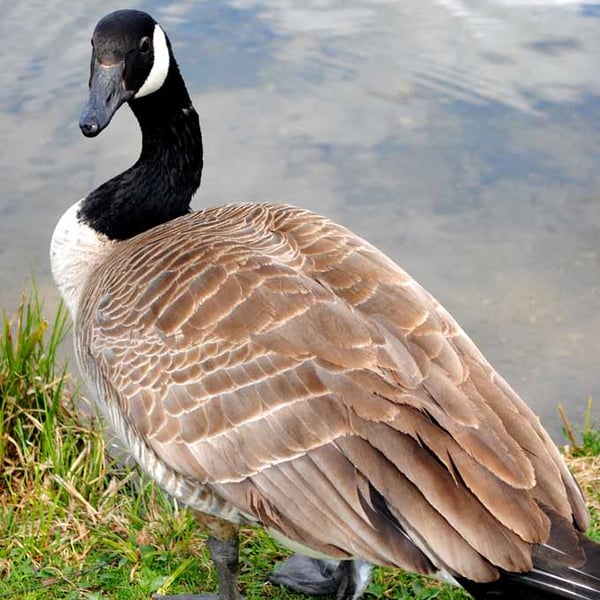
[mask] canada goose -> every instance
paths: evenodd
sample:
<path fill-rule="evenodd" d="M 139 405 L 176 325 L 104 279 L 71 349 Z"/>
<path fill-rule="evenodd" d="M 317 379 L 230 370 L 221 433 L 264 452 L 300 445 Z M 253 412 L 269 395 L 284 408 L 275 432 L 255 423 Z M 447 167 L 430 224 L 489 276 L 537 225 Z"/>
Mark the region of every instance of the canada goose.
<path fill-rule="evenodd" d="M 389 258 L 347 229 L 306 210 L 279 204 L 239 204 L 190 212 L 190 201 L 201 180 L 202 146 L 199 123 L 164 31 L 149 15 L 132 9 L 111 13 L 98 22 L 93 35 L 89 100 L 79 121 L 82 132 L 89 137 L 99 134 L 126 101 L 139 121 L 144 140 L 138 161 L 67 210 L 55 228 L 51 246 L 52 273 L 74 320 L 75 349 L 80 370 L 97 404 L 138 464 L 172 496 L 190 508 L 210 533 L 208 543 L 218 572 L 220 600 L 240 599 L 236 581 L 238 524 L 259 524 L 293 549 L 318 558 L 296 555 L 274 575 L 274 580 L 308 592 L 335 592 L 338 598 L 358 598 L 367 584 L 370 562 L 453 579 L 479 598 L 600 598 L 600 547 L 583 535 L 589 520 L 581 491 L 537 417 L 495 371 L 443 307 Z"/>

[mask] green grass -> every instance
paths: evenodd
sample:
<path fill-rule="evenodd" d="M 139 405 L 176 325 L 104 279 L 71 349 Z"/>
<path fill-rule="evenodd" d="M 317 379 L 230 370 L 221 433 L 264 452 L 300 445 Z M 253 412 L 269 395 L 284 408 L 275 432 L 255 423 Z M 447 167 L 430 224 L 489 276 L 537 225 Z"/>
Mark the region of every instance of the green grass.
<path fill-rule="evenodd" d="M 100 423 L 92 416 L 82 417 L 81 400 L 65 367 L 59 366 L 56 351 L 68 332 L 68 318 L 62 306 L 49 324 L 42 318 L 42 307 L 34 289 L 24 295 L 16 313 L 3 316 L 0 348 L 0 600 L 108 599 L 141 600 L 158 591 L 174 594 L 216 590 L 216 583 L 204 541 L 187 511 L 181 510 L 151 483 L 140 479 L 137 473 L 109 456 Z M 287 554 L 261 531 L 248 531 L 243 534 L 240 552 L 240 582 L 247 599 L 298 600 L 299 596 L 265 583 L 270 569 Z M 392 569 L 376 569 L 366 598 L 396 598 L 455 600 L 470 598 L 465 592 Z M 590 499 L 594 521 L 592 533 L 600 539 L 600 491 L 597 478 L 599 456 L 598 433 L 588 421 L 577 439 L 574 432 L 569 457 Z"/>
<path fill-rule="evenodd" d="M 600 429 L 597 428 L 597 423 L 592 421 L 592 399 L 588 398 L 583 427 L 573 426 L 569 420 L 565 410 L 562 405 L 559 405 L 559 412 L 564 423 L 563 433 L 570 443 L 568 449 L 569 454 L 574 457 L 600 456 Z"/>
<path fill-rule="evenodd" d="M 570 422 L 563 407 L 559 405 L 559 411 L 564 424 L 563 432 L 569 443 L 564 449 L 565 456 L 570 467 L 587 497 L 591 521 L 588 535 L 600 543 L 600 430 L 597 423 L 592 422 L 592 399 L 589 397 L 585 415 L 583 427 L 574 426 Z"/>

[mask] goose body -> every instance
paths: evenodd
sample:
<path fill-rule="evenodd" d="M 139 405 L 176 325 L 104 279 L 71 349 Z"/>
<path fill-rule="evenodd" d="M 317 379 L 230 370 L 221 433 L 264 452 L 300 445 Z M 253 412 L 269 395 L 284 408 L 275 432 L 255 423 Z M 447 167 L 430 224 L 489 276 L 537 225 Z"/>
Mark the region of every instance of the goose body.
<path fill-rule="evenodd" d="M 190 198 L 200 183 L 202 148 L 199 124 L 164 32 L 151 17 L 138 11 L 118 11 L 101 20 L 94 31 L 90 99 L 79 124 L 87 136 L 99 134 L 122 103 L 128 102 L 142 127 L 143 145 L 139 161 L 69 209 L 54 230 L 51 253 L 53 275 L 73 317 L 76 357 L 89 390 L 115 431 L 143 469 L 179 501 L 207 517 L 223 600 L 240 597 L 235 585 L 235 524 L 259 524 L 295 550 L 352 565 L 353 587 L 338 590 L 338 597 L 358 597 L 367 583 L 367 562 L 434 575 L 444 573 L 480 597 L 600 599 L 599 547 L 582 535 L 589 523 L 583 496 L 538 418 L 496 372 L 445 309 L 390 258 L 347 229 L 312 212 L 282 204 L 238 204 L 189 212 Z M 278 580 L 302 590 L 300 572 L 308 563 L 324 571 L 325 561 L 304 562 L 300 556 Z"/>

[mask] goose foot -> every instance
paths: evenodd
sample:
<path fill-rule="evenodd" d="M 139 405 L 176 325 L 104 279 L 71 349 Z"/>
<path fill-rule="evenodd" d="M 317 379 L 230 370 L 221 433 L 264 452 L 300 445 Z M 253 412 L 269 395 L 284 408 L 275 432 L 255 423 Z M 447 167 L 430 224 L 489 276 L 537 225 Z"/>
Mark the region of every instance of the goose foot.
<path fill-rule="evenodd" d="M 207 544 L 218 576 L 219 588 L 219 594 L 171 595 L 166 596 L 157 594 L 152 595 L 152 600 L 244 600 L 244 598 L 239 592 L 237 584 L 238 554 L 239 547 L 237 535 L 233 537 L 225 540 L 210 536 L 207 539 Z"/>
<path fill-rule="evenodd" d="M 186 594 L 182 595 L 167 595 L 153 594 L 151 598 L 154 600 L 222 600 L 220 595 L 211 594 L 194 594 L 190 595 Z"/>
<path fill-rule="evenodd" d="M 338 570 L 339 562 L 312 558 L 299 554 L 294 554 L 282 564 L 269 574 L 269 580 L 272 584 L 286 587 L 296 592 L 312 595 L 328 595 L 336 593 L 340 585 L 341 575 Z"/>
<path fill-rule="evenodd" d="M 296 592 L 317 596 L 324 595 L 335 595 L 336 600 L 356 599 L 360 597 L 370 581 L 370 565 L 363 561 L 339 561 L 312 558 L 299 554 L 295 554 L 269 574 L 269 580 L 272 584 L 284 586 Z"/>

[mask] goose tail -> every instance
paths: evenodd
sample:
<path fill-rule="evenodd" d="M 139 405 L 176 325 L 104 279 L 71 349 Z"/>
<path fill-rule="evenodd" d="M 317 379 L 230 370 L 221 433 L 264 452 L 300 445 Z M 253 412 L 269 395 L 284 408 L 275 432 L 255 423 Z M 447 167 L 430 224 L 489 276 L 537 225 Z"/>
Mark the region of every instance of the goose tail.
<path fill-rule="evenodd" d="M 533 570 L 523 573 L 514 573 L 502 572 L 500 578 L 494 582 L 482 584 L 459 578 L 459 583 L 478 600 L 500 600 L 504 599 L 519 600 L 600 600 L 600 545 L 576 530 L 563 518 L 555 514 L 550 514 L 552 525 L 550 538 L 546 544 L 535 545 L 532 552 Z"/>

